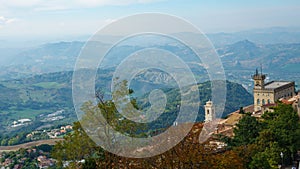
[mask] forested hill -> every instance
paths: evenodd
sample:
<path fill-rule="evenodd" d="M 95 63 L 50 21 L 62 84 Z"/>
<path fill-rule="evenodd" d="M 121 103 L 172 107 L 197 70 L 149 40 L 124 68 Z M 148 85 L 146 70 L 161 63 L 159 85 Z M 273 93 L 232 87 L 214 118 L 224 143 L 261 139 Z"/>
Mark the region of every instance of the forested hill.
<path fill-rule="evenodd" d="M 222 117 L 226 117 L 228 114 L 233 112 L 237 110 L 241 107 L 247 106 L 248 105 L 253 104 L 253 96 L 249 93 L 247 92 L 245 88 L 242 87 L 242 85 L 228 81 L 227 82 L 227 91 L 224 113 L 223 111 Z M 177 114 L 173 111 L 177 109 L 176 108 L 177 104 L 180 104 L 180 93 L 179 89 L 163 89 L 164 93 L 165 93 L 167 98 L 166 109 L 165 113 L 162 115 L 165 122 L 163 123 L 170 122 L 171 122 L 175 120 Z M 208 81 L 206 82 L 197 84 L 199 90 L 200 102 L 201 105 L 199 111 L 197 119 L 198 123 L 200 120 L 200 122 L 204 120 L 204 106 L 206 102 L 212 98 L 211 95 L 211 83 L 212 82 Z M 146 96 L 140 98 L 139 102 L 139 106 L 142 108 L 149 107 L 150 103 L 149 104 L 149 100 L 145 99 L 148 95 L 146 93 Z M 171 124 L 165 124 L 165 126 L 160 126 L 163 128 Z M 214 105 L 217 106 L 219 105 Z"/>
<path fill-rule="evenodd" d="M 60 72 L 54 73 L 40 75 L 25 79 L 5 81 L 0 82 L 0 130 L 5 131 L 17 130 L 19 128 L 11 128 L 13 122 L 25 118 L 32 120 L 32 123 L 27 127 L 36 128 L 44 125 L 61 124 L 77 120 L 72 101 L 72 87 L 71 89 L 72 72 Z M 227 81 L 227 98 L 225 111 L 223 115 L 224 117 L 229 113 L 238 109 L 242 106 L 252 104 L 254 98 L 239 84 Z M 210 82 L 207 82 L 198 84 L 201 100 L 204 102 L 211 98 L 210 91 Z M 111 79 L 112 73 L 110 70 L 102 71 L 101 80 L 98 79 L 96 83 L 102 83 L 96 85 L 100 87 L 108 83 L 106 82 Z M 174 99 L 178 98 L 176 89 L 166 89 L 165 91 L 171 101 Z M 141 102 L 141 107 L 143 107 L 143 98 L 138 97 L 137 100 Z M 198 119 L 203 121 L 203 115 L 200 115 Z M 154 87 L 165 87 L 157 84 Z M 58 118 L 48 118 L 53 116 Z M 55 112 L 61 112 L 56 115 Z M 202 110 L 199 111 L 203 114 Z"/>

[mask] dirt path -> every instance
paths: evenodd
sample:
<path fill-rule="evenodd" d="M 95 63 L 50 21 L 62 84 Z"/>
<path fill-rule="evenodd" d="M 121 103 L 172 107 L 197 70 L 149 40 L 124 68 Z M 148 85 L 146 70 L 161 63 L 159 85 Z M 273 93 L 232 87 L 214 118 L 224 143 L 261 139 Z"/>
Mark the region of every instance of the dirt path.
<path fill-rule="evenodd" d="M 24 149 L 29 148 L 34 146 L 43 145 L 41 144 L 55 145 L 57 141 L 64 140 L 62 139 L 51 139 L 47 140 L 42 140 L 30 142 L 18 145 L 12 146 L 0 146 L 0 154 L 1 152 L 10 151 L 16 151 L 20 149 L 21 148 L 26 148 Z"/>

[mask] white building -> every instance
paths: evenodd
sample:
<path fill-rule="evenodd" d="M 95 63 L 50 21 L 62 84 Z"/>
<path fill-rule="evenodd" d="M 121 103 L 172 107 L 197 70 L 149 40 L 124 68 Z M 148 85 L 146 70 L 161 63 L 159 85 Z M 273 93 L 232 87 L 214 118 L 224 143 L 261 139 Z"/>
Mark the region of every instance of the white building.
<path fill-rule="evenodd" d="M 215 109 L 212 101 L 208 101 L 207 103 L 206 101 L 205 110 L 205 122 L 210 122 L 214 120 L 215 118 Z"/>

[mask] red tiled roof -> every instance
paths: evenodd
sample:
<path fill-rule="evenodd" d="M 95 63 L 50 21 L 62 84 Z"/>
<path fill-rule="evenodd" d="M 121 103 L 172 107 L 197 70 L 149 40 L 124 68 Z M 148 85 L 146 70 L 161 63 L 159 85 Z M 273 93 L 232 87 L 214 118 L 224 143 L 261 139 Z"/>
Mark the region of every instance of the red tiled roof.
<path fill-rule="evenodd" d="M 284 99 L 281 100 L 282 103 L 290 105 L 294 103 L 296 101 L 291 101 Z"/>
<path fill-rule="evenodd" d="M 265 107 L 272 107 L 277 105 L 278 104 L 270 103 L 268 104 L 266 104 L 261 107 L 267 108 Z"/>

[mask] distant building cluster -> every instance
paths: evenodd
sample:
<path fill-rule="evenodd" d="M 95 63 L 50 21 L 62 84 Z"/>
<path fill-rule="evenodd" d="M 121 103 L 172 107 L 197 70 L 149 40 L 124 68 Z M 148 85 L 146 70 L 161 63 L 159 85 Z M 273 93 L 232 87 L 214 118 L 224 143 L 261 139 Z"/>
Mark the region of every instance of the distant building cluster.
<path fill-rule="evenodd" d="M 65 116 L 63 116 L 64 110 L 59 110 L 57 111 L 46 115 L 42 114 L 38 117 L 42 119 L 41 122 L 49 122 L 61 120 L 65 118 Z M 30 119 L 21 119 L 13 121 L 11 125 L 10 126 L 11 128 L 15 128 L 24 126 L 28 125 L 32 123 L 32 120 Z"/>
<path fill-rule="evenodd" d="M 22 126 L 27 125 L 31 123 L 31 120 L 29 119 L 19 119 L 19 120 L 12 122 L 14 123 L 10 126 L 13 128 L 19 127 Z"/>
<path fill-rule="evenodd" d="M 51 138 L 56 138 L 69 132 L 73 130 L 71 129 L 73 129 L 71 125 L 66 125 L 68 126 L 63 126 L 59 129 L 54 129 L 49 132 L 47 132 L 48 136 Z"/>
<path fill-rule="evenodd" d="M 64 111 L 65 110 L 61 110 L 57 111 L 53 113 L 46 115 L 43 120 L 40 121 L 42 122 L 47 122 L 61 120 L 65 118 L 66 117 L 62 115 Z"/>
<path fill-rule="evenodd" d="M 37 157 L 38 165 L 40 169 L 47 168 L 48 168 L 54 165 L 56 161 L 54 159 L 50 158 L 48 158 L 48 157 L 44 155 L 41 155 Z"/>
<path fill-rule="evenodd" d="M 30 133 L 26 135 L 26 137 L 31 139 L 32 140 L 37 140 L 41 139 L 40 136 L 44 134 L 45 135 L 47 135 L 50 139 L 54 139 L 64 135 L 72 131 L 73 129 L 74 128 L 70 125 L 66 125 L 68 126 L 61 126 L 60 128 L 45 130 L 37 130 L 33 131 Z"/>
<path fill-rule="evenodd" d="M 30 148 L 25 150 L 28 155 L 25 155 L 23 154 L 19 151 L 14 154 L 15 157 L 8 157 L 3 160 L 3 162 L 0 161 L 0 169 L 11 169 L 9 168 L 16 169 L 21 169 L 25 167 L 25 163 L 31 160 L 35 156 L 37 156 L 35 165 L 39 168 L 41 169 L 46 168 L 48 168 L 55 165 L 54 164 L 57 162 L 53 159 L 46 156 L 50 154 L 42 151 L 43 150 L 38 150 L 35 148 Z M 0 153 L 0 159 L 4 157 L 4 153 Z"/>

